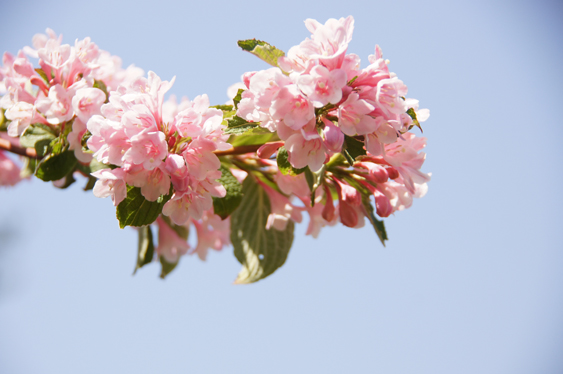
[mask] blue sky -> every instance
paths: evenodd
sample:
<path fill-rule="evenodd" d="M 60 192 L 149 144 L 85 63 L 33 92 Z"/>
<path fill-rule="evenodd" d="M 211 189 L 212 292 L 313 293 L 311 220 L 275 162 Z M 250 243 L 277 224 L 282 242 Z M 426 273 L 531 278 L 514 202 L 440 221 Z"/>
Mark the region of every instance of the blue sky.
<path fill-rule="evenodd" d="M 136 250 L 136 232 L 119 229 L 111 201 L 98 199 L 75 186 L 63 192 L 37 180 L 0 190 L 0 373 L 291 373 L 563 373 L 563 280 L 561 170 L 563 130 L 559 123 L 563 78 L 563 35 L 560 23 L 563 7 L 559 2 L 459 1 L 257 2 L 119 2 L 102 0 L 95 3 L 21 1 L 2 5 L 0 50 L 14 53 L 31 42 L 32 36 L 50 26 L 69 43 L 90 36 L 100 47 L 166 79 L 177 76 L 171 93 L 193 97 L 206 92 L 214 104 L 226 101 L 226 88 L 247 71 L 267 68 L 261 61 L 237 48 L 236 40 L 258 37 L 286 51 L 309 35 L 302 21 L 355 16 L 355 33 L 349 49 L 365 62 L 378 43 L 393 70 L 409 86 L 409 94 L 432 112 L 423 132 L 428 139 L 427 158 L 423 171 L 432 173 L 428 195 L 386 221 L 391 240 L 383 249 L 369 226 L 357 231 L 341 227 L 325 229 L 317 240 L 304 236 L 306 225 L 300 225 L 286 265 L 269 278 L 249 286 L 231 285 L 240 267 L 230 248 L 210 255 L 204 264 L 195 257 L 183 258 L 177 270 L 164 281 L 158 279 L 158 265 L 148 266 L 132 277 Z"/>

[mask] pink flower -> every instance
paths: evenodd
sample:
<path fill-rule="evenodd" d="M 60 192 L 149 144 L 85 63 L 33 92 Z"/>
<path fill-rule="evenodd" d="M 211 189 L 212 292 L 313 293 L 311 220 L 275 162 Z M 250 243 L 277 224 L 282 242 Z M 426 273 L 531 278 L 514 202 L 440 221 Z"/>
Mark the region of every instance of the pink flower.
<path fill-rule="evenodd" d="M 160 165 L 167 155 L 168 153 L 168 149 L 164 134 L 159 131 L 152 131 L 146 129 L 131 138 L 131 148 L 128 149 L 123 156 L 123 159 L 134 164 L 142 164 L 145 169 L 152 170 Z"/>
<path fill-rule="evenodd" d="M 105 103 L 106 97 L 105 93 L 99 89 L 95 88 L 84 88 L 78 90 L 72 99 L 72 107 L 77 116 L 83 123 L 87 123 L 92 116 L 101 114 L 101 105 Z"/>
<path fill-rule="evenodd" d="M 344 70 L 338 69 L 330 71 L 324 66 L 317 65 L 311 69 L 310 73 L 299 76 L 297 81 L 299 87 L 312 103 L 316 107 L 323 107 L 329 103 L 336 104 L 342 99 L 342 88 L 346 86 L 347 80 L 346 74 Z"/>
<path fill-rule="evenodd" d="M 127 194 L 127 190 L 125 182 L 125 171 L 117 167 L 117 169 L 105 169 L 99 170 L 91 174 L 98 179 L 94 185 L 93 192 L 96 197 L 103 198 L 111 196 L 114 206 L 118 206 L 120 202 L 124 200 Z"/>
<path fill-rule="evenodd" d="M 327 153 L 327 149 L 323 141 L 319 135 L 315 137 L 308 139 L 300 132 L 289 137 L 285 144 L 285 146 L 288 151 L 288 159 L 292 166 L 298 169 L 309 166 L 312 171 L 318 171 L 326 161 Z"/>
<path fill-rule="evenodd" d="M 72 106 L 72 93 L 67 92 L 65 88 L 59 84 L 50 87 L 48 98 L 38 99 L 35 105 L 37 109 L 45 115 L 46 119 L 50 124 L 57 125 L 70 120 L 75 115 Z"/>
<path fill-rule="evenodd" d="M 362 135 L 372 133 L 376 127 L 376 120 L 368 115 L 367 114 L 373 111 L 374 107 L 366 101 L 359 98 L 359 96 L 356 92 L 352 92 L 347 98 L 338 108 L 338 124 L 343 133 L 349 136 Z"/>
<path fill-rule="evenodd" d="M 302 95 L 296 85 L 289 85 L 280 90 L 275 97 L 270 110 L 272 117 L 276 120 L 283 120 L 286 125 L 295 130 L 298 130 L 304 126 L 315 117 L 313 105 L 306 97 Z"/>
<path fill-rule="evenodd" d="M 190 247 L 186 240 L 180 237 L 160 216 L 156 221 L 159 229 L 158 238 L 158 246 L 156 249 L 158 255 L 164 257 L 168 263 L 176 263 L 179 261 L 179 257 L 186 254 Z"/>
<path fill-rule="evenodd" d="M 197 245 L 194 251 L 201 260 L 205 261 L 209 249 L 217 250 L 217 251 L 230 244 L 230 219 L 223 220 L 218 216 L 207 210 L 203 215 L 201 220 L 196 220 L 192 221 L 197 233 Z"/>

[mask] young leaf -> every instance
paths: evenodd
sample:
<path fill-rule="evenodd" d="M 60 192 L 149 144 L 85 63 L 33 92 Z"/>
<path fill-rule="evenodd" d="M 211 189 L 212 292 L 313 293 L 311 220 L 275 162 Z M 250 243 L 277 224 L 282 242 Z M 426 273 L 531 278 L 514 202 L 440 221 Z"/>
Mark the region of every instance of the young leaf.
<path fill-rule="evenodd" d="M 50 83 L 49 82 L 50 79 L 48 78 L 46 73 L 40 68 L 36 68 L 35 70 L 41 77 L 46 83 Z"/>
<path fill-rule="evenodd" d="M 171 197 L 172 193 L 159 197 L 156 201 L 152 202 L 145 199 L 141 192 L 140 188 L 131 186 L 127 186 L 127 197 L 116 207 L 116 215 L 121 228 L 129 226 L 139 227 L 153 223 L 161 212 L 164 205 Z"/>
<path fill-rule="evenodd" d="M 267 194 L 263 188 L 255 182 L 252 176 L 248 176 L 243 183 L 243 200 L 239 208 L 231 215 L 231 240 L 236 258 L 243 266 L 235 281 L 236 284 L 245 284 L 255 282 L 268 276 L 284 264 L 292 244 L 294 233 L 294 223 L 290 219 L 285 230 L 279 231 L 272 227 L 269 231 L 265 228 L 270 210 L 270 202 Z"/>
<path fill-rule="evenodd" d="M 35 174 L 36 168 L 37 168 L 38 160 L 33 158 L 24 157 L 23 165 L 20 171 L 20 176 L 22 179 L 27 178 Z"/>
<path fill-rule="evenodd" d="M 238 89 L 237 93 L 233 99 L 234 107 L 235 111 L 238 110 L 238 105 L 242 99 L 242 93 L 246 90 L 242 89 Z"/>
<path fill-rule="evenodd" d="M 211 108 L 215 108 L 223 111 L 224 112 L 228 112 L 233 111 L 233 105 L 229 105 L 225 104 L 224 105 L 220 104 L 218 105 L 214 105 L 209 107 Z"/>
<path fill-rule="evenodd" d="M 294 176 L 305 172 L 308 168 L 306 167 L 299 169 L 294 168 L 290 163 L 288 159 L 288 153 L 284 145 L 278 149 L 277 154 L 277 158 L 276 156 L 278 168 L 282 174 L 286 175 L 288 174 Z"/>
<path fill-rule="evenodd" d="M 308 168 L 306 168 L 305 173 L 305 177 L 309 187 L 311 191 L 311 205 L 313 208 L 315 201 L 315 193 L 317 189 L 322 183 L 325 176 L 326 165 L 322 164 L 324 165 L 317 172 L 313 172 Z"/>
<path fill-rule="evenodd" d="M 346 153 L 350 156 L 353 161 L 359 156 L 366 155 L 366 151 L 364 148 L 364 143 L 352 137 L 345 135 L 345 140 L 343 150 L 345 156 L 347 156 Z M 353 162 L 349 165 L 353 166 Z"/>
<path fill-rule="evenodd" d="M 94 81 L 93 87 L 101 90 L 105 93 L 106 97 L 106 104 L 108 101 L 109 97 L 108 90 L 106 85 L 103 81 L 95 80 Z"/>
<path fill-rule="evenodd" d="M 263 144 L 267 142 L 279 140 L 276 133 L 271 132 L 264 128 L 258 127 L 250 129 L 240 135 L 231 136 L 228 142 L 234 147 L 249 145 Z"/>
<path fill-rule="evenodd" d="M 258 57 L 267 63 L 275 67 L 279 66 L 278 65 L 278 61 L 279 57 L 286 56 L 284 52 L 271 45 L 266 42 L 254 39 L 247 40 L 239 40 L 237 44 L 244 50 L 249 52 Z"/>
<path fill-rule="evenodd" d="M 374 214 L 374 209 L 371 203 L 369 195 L 362 193 L 362 201 L 364 212 L 372 225 L 382 244 L 385 246 L 385 241 L 388 239 L 385 227 L 383 221 L 376 218 Z"/>
<path fill-rule="evenodd" d="M 255 122 L 250 122 L 238 116 L 235 116 L 227 120 L 227 127 L 224 131 L 225 134 L 229 134 L 240 135 L 254 128 L 259 127 L 259 123 Z"/>
<path fill-rule="evenodd" d="M 407 111 L 407 114 L 411 117 L 413 121 L 413 125 L 418 127 L 421 131 L 421 132 L 423 131 L 419 121 L 417 119 L 416 113 L 413 108 L 409 108 Z M 412 129 L 412 126 L 411 127 Z M 410 128 L 409 129 L 410 131 Z"/>
<path fill-rule="evenodd" d="M 161 264 L 161 271 L 160 278 L 163 279 L 171 272 L 175 269 L 178 264 L 179 261 L 174 263 L 171 263 L 167 261 L 166 260 L 163 256 L 159 256 L 159 260 Z"/>
<path fill-rule="evenodd" d="M 52 129 L 48 126 L 43 124 L 37 123 L 29 126 L 25 131 L 20 138 L 20 146 L 27 148 L 35 148 L 37 155 L 41 157 L 45 155 L 51 142 L 56 136 Z"/>
<path fill-rule="evenodd" d="M 221 198 L 213 197 L 213 201 L 214 213 L 220 216 L 223 220 L 233 213 L 242 201 L 242 186 L 232 174 L 228 168 L 222 165 L 221 165 L 220 169 L 222 173 L 222 177 L 218 180 L 225 188 L 227 193 L 225 197 Z"/>
<path fill-rule="evenodd" d="M 154 247 L 152 231 L 149 224 L 148 226 L 143 226 L 138 229 L 138 252 L 136 266 L 133 274 L 135 274 L 138 269 L 151 262 L 154 256 Z"/>
<path fill-rule="evenodd" d="M 37 177 L 44 181 L 53 181 L 61 179 L 73 171 L 77 164 L 77 160 L 74 155 L 74 151 L 66 151 L 59 154 L 48 156 L 40 162 L 35 173 Z"/>
<path fill-rule="evenodd" d="M 6 109 L 0 108 L 0 131 L 7 131 L 8 125 L 10 121 L 8 121 L 4 115 Z"/>

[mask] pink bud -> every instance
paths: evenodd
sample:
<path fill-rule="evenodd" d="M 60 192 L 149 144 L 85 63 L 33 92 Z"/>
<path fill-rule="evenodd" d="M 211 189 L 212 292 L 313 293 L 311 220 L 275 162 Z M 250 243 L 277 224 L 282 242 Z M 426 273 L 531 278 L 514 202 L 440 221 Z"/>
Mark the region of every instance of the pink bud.
<path fill-rule="evenodd" d="M 390 167 L 386 169 L 386 170 L 388 174 L 390 179 L 395 179 L 399 177 L 399 173 L 395 168 L 391 167 Z"/>
<path fill-rule="evenodd" d="M 335 212 L 335 208 L 333 204 L 333 201 L 331 192 L 329 188 L 325 184 L 325 190 L 326 202 L 322 212 L 322 216 L 326 221 L 330 222 L 333 220 Z"/>
<path fill-rule="evenodd" d="M 336 153 L 341 151 L 344 140 L 344 135 L 337 126 L 335 126 L 333 122 L 323 117 L 323 121 L 326 127 L 323 130 L 324 139 L 324 143 L 329 150 Z"/>
<path fill-rule="evenodd" d="M 348 227 L 355 228 L 358 224 L 358 215 L 356 211 L 353 206 L 341 200 L 339 204 L 340 219 L 343 224 Z"/>
<path fill-rule="evenodd" d="M 379 216 L 383 218 L 388 217 L 392 212 L 393 214 L 393 208 L 389 199 L 382 193 L 378 190 L 377 189 L 374 193 L 375 200 L 376 206 L 376 211 Z"/>
<path fill-rule="evenodd" d="M 267 143 L 263 145 L 257 150 L 257 154 L 259 158 L 266 159 L 270 158 L 270 157 L 285 143 L 281 141 L 279 142 Z"/>

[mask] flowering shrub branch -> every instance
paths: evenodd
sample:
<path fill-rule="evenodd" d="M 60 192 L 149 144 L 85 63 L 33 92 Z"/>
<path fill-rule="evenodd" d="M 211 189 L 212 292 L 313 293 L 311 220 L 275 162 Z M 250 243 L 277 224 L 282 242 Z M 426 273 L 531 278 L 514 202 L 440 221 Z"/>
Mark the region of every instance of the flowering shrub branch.
<path fill-rule="evenodd" d="M 390 71 L 378 45 L 366 68 L 360 68 L 360 57 L 347 53 L 354 25 L 353 17 L 328 20 L 325 24 L 309 19 L 304 23 L 312 35 L 286 53 L 265 42 L 253 39 L 238 42 L 240 47 L 273 66 L 269 69 L 244 73 L 241 82 L 229 87 L 230 103 L 212 106 L 206 94 L 178 102 L 174 96 L 164 100 L 175 79 L 164 81 L 151 70 L 147 75 L 134 65 L 124 69 L 119 58 L 99 49 L 89 38 L 67 45 L 51 30 L 33 37 L 33 47 L 26 47 L 15 56 L 5 52 L 0 73 L 0 121 L 0 185 L 13 185 L 33 175 L 62 189 L 72 185 L 79 174 L 87 178 L 84 190 L 92 190 L 96 197 L 111 197 L 120 227 L 132 226 L 139 230 L 137 269 L 159 259 L 162 278 L 171 272 L 185 254 L 196 254 L 205 261 L 209 249 L 219 250 L 231 243 L 242 268 L 235 283 L 250 283 L 265 278 L 284 264 L 294 239 L 294 224 L 309 216 L 307 234 L 317 238 L 322 228 L 340 223 L 351 228 L 363 227 L 366 217 L 384 246 L 387 235 L 382 219 L 411 206 L 413 198 L 425 195 L 430 175 L 420 171 L 425 158 L 426 140 L 411 132 L 428 118 L 429 111 L 418 107 L 418 101 L 407 97 L 407 86 Z M 21 169 L 4 151 L 21 155 L 24 163 Z M 188 236 L 196 232 L 197 246 L 188 245 Z M 29 60 L 38 59 L 37 69 Z"/>

